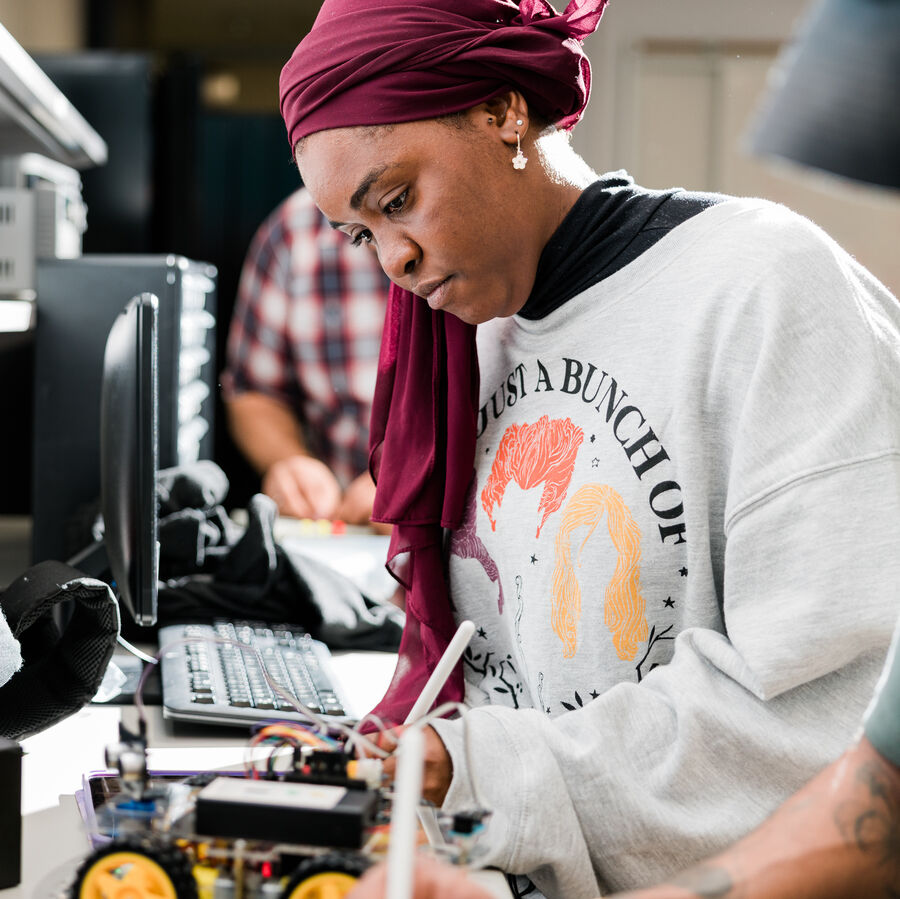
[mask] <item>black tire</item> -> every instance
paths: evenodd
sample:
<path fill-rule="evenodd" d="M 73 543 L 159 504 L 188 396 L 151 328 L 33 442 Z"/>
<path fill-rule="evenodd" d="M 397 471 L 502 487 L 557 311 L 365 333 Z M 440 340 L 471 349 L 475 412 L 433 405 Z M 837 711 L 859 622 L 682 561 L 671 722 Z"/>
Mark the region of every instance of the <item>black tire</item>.
<path fill-rule="evenodd" d="M 198 894 L 196 882 L 193 876 L 191 862 L 183 852 L 166 841 L 145 836 L 133 836 L 114 840 L 110 843 L 94 850 L 79 867 L 69 894 L 70 899 L 97 899 L 100 895 L 96 883 L 98 879 L 112 872 L 104 869 L 104 859 L 113 865 L 117 856 L 123 856 L 119 861 L 130 860 L 139 867 L 143 865 L 164 885 L 168 883 L 176 899 L 197 899 Z"/>
<path fill-rule="evenodd" d="M 296 868 L 281 895 L 281 899 L 299 899 L 305 894 L 304 883 L 320 875 L 333 875 L 358 879 L 372 864 L 371 860 L 359 853 L 345 852 L 331 852 L 303 860 Z"/>

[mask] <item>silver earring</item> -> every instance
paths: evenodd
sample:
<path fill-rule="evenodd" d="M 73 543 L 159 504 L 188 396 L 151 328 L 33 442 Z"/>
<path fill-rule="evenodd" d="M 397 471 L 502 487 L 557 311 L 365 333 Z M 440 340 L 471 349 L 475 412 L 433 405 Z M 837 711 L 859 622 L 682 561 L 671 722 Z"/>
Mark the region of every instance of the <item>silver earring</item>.
<path fill-rule="evenodd" d="M 517 152 L 512 161 L 513 167 L 517 170 L 523 170 L 526 166 L 528 160 L 523 154 L 521 146 L 520 134 L 517 128 L 516 132 L 517 142 Z M 517 120 L 517 125 L 523 125 L 522 120 Z"/>

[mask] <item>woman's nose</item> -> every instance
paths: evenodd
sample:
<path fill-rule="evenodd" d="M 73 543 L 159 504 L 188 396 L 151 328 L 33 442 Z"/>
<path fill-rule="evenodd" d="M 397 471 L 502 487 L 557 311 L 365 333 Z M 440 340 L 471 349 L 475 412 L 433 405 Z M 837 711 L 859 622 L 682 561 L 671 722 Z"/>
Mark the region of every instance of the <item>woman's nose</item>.
<path fill-rule="evenodd" d="M 396 283 L 402 285 L 407 278 L 413 273 L 421 257 L 421 251 L 417 244 L 410 237 L 403 235 L 397 235 L 384 242 L 379 242 L 379 260 L 383 269 L 389 278 Z"/>

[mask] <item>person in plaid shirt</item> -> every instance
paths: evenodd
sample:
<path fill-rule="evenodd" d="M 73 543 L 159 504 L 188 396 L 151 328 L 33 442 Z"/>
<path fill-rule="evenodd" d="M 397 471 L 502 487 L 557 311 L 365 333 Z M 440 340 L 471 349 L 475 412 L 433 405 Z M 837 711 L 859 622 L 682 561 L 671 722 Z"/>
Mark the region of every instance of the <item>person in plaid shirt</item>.
<path fill-rule="evenodd" d="M 341 520 L 351 524 L 369 523 L 375 488 L 367 469 L 369 419 L 389 282 L 368 247 L 355 247 L 329 225 L 302 187 L 278 206 L 261 225 L 251 243 L 242 270 L 236 303 L 228 337 L 226 367 L 221 380 L 230 431 L 239 449 L 262 477 L 261 490 L 276 501 L 281 513 L 289 516 Z"/>

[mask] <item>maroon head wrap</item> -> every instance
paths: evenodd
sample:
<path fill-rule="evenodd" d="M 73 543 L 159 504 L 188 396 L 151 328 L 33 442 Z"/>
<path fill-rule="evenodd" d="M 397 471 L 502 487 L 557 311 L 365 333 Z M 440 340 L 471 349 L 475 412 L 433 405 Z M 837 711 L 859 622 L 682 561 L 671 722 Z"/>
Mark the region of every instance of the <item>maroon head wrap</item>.
<path fill-rule="evenodd" d="M 608 0 L 572 0 L 561 15 L 544 0 L 446 0 L 325 0 L 310 34 L 298 46 L 280 74 L 281 108 L 292 147 L 304 136 L 331 128 L 415 121 L 463 111 L 513 88 L 521 91 L 534 109 L 560 127 L 571 128 L 582 115 L 590 91 L 590 67 L 580 42 L 595 29 Z M 442 311 L 433 312 L 423 300 L 393 284 L 388 305 L 373 406 L 370 440 L 370 466 L 377 485 L 373 519 L 394 524 L 387 566 L 406 589 L 406 620 L 395 677 L 375 713 L 396 724 L 403 721 L 455 630 L 443 559 L 443 528 L 457 528 L 463 517 L 467 490 L 473 474 L 479 380 L 474 327 Z M 460 700 L 463 694 L 462 666 L 458 666 L 437 701 Z"/>
<path fill-rule="evenodd" d="M 301 41 L 280 75 L 280 105 L 292 148 L 304 136 L 328 128 L 364 125 L 394 124 L 461 112 L 515 87 L 549 121 L 569 130 L 579 120 L 589 97 L 591 69 L 579 43 L 595 30 L 608 0 L 572 0 L 561 15 L 543 0 L 417 0 L 411 3 L 386 0 L 325 0 L 309 35 Z"/>

